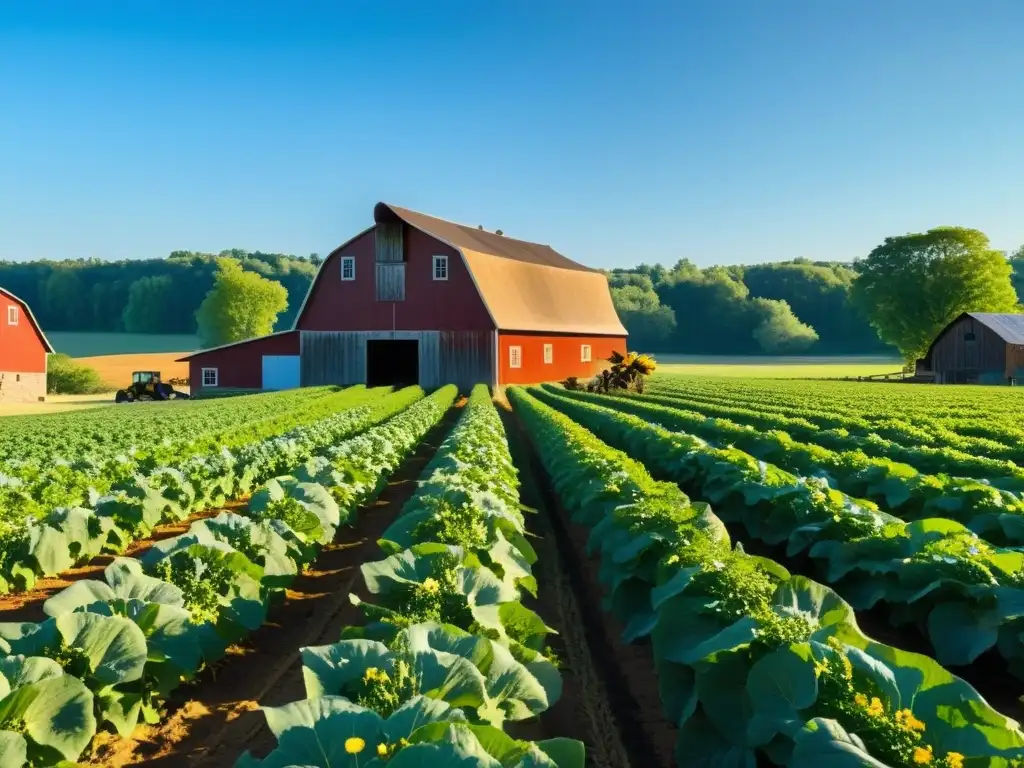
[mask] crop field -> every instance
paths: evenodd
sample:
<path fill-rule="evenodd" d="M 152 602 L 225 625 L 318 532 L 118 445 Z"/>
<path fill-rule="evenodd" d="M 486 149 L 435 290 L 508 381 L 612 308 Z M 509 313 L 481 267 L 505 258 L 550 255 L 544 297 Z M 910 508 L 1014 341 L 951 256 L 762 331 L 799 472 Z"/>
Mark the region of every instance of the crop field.
<path fill-rule="evenodd" d="M 498 402 L 487 388 L 313 388 L 228 398 L 6 418 L 0 431 L 0 765 L 337 766 L 556 768 L 827 766 L 975 768 L 1024 766 L 1024 480 L 1024 393 L 1011 389 L 657 374 L 641 394 L 598 395 L 549 385 L 509 388 Z"/>

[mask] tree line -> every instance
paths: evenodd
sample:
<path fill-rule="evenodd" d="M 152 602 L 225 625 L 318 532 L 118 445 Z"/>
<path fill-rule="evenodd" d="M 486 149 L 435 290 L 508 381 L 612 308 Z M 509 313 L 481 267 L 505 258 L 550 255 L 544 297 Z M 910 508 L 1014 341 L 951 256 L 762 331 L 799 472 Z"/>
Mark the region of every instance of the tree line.
<path fill-rule="evenodd" d="M 1011 255 L 991 249 L 986 235 L 974 229 L 942 227 L 920 233 L 888 238 L 865 258 L 851 264 L 801 259 L 786 262 L 700 268 L 685 258 L 671 267 L 647 264 L 606 271 L 615 305 L 630 335 L 630 348 L 662 353 L 711 354 L 856 354 L 898 352 L 910 361 L 923 354 L 935 333 L 961 311 L 1019 311 L 1024 295 L 1024 245 Z M 291 327 L 322 259 L 316 253 L 306 257 L 234 249 L 215 254 L 175 250 L 166 259 L 0 262 L 0 284 L 29 302 L 45 330 L 185 334 L 199 334 L 207 346 Z"/>
<path fill-rule="evenodd" d="M 276 318 L 274 330 L 290 328 L 321 261 L 319 255 L 301 256 L 230 249 L 217 254 L 175 250 L 167 258 L 114 261 L 95 259 L 16 262 L 0 260 L 0 284 L 29 303 L 42 327 L 48 331 L 74 331 L 185 334 L 197 334 L 197 311 L 214 286 L 219 260 L 225 258 L 237 261 L 243 270 L 279 283 L 287 292 L 287 306 Z"/>

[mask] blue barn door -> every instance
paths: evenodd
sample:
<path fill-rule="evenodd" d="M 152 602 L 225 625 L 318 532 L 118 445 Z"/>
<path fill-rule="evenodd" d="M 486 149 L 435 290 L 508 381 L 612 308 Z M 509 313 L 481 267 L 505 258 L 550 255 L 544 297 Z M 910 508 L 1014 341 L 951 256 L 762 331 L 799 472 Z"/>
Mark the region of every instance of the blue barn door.
<path fill-rule="evenodd" d="M 300 387 L 300 357 L 296 355 L 263 355 L 262 360 L 262 388 L 266 390 L 280 390 Z"/>

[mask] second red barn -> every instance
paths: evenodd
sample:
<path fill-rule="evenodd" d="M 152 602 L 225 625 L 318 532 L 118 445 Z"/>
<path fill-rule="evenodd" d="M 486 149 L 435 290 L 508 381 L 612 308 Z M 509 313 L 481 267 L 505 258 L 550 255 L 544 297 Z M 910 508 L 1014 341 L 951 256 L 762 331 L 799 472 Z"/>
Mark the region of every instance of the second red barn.
<path fill-rule="evenodd" d="M 478 382 L 502 385 L 591 376 L 601 370 L 613 350 L 625 352 L 626 331 L 616 314 L 605 275 L 562 256 L 550 247 L 454 223 L 380 202 L 374 209 L 375 224 L 334 250 L 321 266 L 291 330 L 194 353 L 188 358 L 193 393 L 205 388 L 278 389 L 329 384 L 401 385 L 417 383 L 429 389 L 450 382 L 467 388 Z"/>

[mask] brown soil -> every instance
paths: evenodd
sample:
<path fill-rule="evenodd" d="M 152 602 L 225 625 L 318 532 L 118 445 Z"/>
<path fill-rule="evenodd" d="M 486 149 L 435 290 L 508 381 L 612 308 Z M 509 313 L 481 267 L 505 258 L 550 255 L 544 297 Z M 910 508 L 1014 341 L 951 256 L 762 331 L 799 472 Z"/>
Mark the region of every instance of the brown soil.
<path fill-rule="evenodd" d="M 305 697 L 299 647 L 336 642 L 345 626 L 363 622 L 362 613 L 349 602 L 349 593 L 361 587 L 360 564 L 382 557 L 376 541 L 416 489 L 416 480 L 450 430 L 464 401 L 460 401 L 427 436 L 391 479 L 378 500 L 359 509 L 358 528 L 342 528 L 333 544 L 326 546 L 312 567 L 296 579 L 281 603 L 271 608 L 267 623 L 251 635 L 243 645 L 232 649 L 232 655 L 206 671 L 193 683 L 182 687 L 167 705 L 167 718 L 157 726 L 140 726 L 129 740 L 110 736 L 96 739 L 91 765 L 116 766 L 143 764 L 163 768 L 230 767 L 245 750 L 264 756 L 277 744 L 258 708 L 260 704 L 276 706 Z"/>
<path fill-rule="evenodd" d="M 504 415 L 524 488 L 524 501 L 539 508 L 535 519 L 529 520 L 532 529 L 538 536 L 538 572 L 546 580 L 540 584 L 541 615 L 563 633 L 554 645 L 567 663 L 563 671 L 565 690 L 562 701 L 541 717 L 540 727 L 550 736 L 579 734 L 587 745 L 588 765 L 606 768 L 640 765 L 650 768 L 668 768 L 675 765 L 674 752 L 678 730 L 663 715 L 650 648 L 643 645 L 626 645 L 620 640 L 623 627 L 601 608 L 603 591 L 598 580 L 598 563 L 586 554 L 587 529 L 572 523 L 550 486 L 550 480 L 517 419 Z"/>
<path fill-rule="evenodd" d="M 0 622 L 43 621 L 46 617 L 42 609 L 44 601 L 77 581 L 88 579 L 103 580 L 103 571 L 116 557 L 111 555 L 100 555 L 82 565 L 52 577 L 39 579 L 32 590 L 0 595 Z M 223 511 L 236 511 L 247 503 L 246 498 L 228 502 L 224 506 L 197 513 L 180 522 L 157 526 L 149 537 L 138 540 L 129 545 L 121 557 L 139 557 L 155 543 L 185 533 L 193 521 L 214 516 Z"/>

